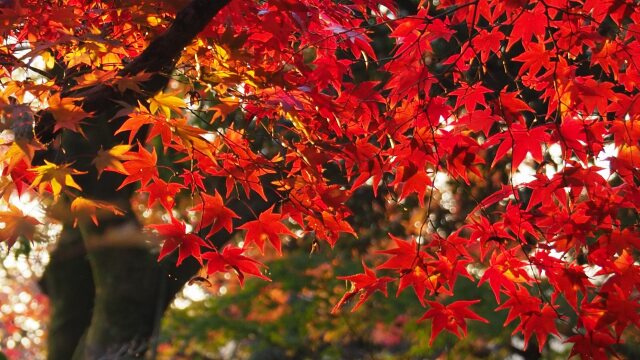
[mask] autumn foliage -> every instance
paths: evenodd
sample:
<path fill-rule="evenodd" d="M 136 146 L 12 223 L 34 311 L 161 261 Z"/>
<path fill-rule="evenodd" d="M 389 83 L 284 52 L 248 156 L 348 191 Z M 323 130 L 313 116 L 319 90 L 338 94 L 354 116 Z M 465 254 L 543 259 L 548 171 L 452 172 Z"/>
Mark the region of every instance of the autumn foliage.
<path fill-rule="evenodd" d="M 80 228 L 131 212 L 152 209 L 157 216 L 141 218 L 146 230 L 159 236 L 159 261 L 177 251 L 177 265 L 192 257 L 211 275 L 229 272 L 243 284 L 247 276 L 269 280 L 260 256 L 271 249 L 281 254 L 287 241 L 303 241 L 310 250 L 356 239 L 360 230 L 351 223 L 352 210 L 347 204 L 358 190 L 367 188 L 393 207 L 415 200 L 426 216 L 403 236 L 389 236 L 388 247 L 363 261 L 363 272 L 339 277 L 350 284 L 332 312 L 355 310 L 377 293 L 412 291 L 425 312 L 421 319 L 432 327 L 430 343 L 444 330 L 463 337 L 469 321 L 487 321 L 472 310 L 480 299 L 447 300 L 455 295 L 455 284 L 465 278 L 493 291 L 496 311 L 506 311 L 527 345 L 534 336 L 540 351 L 554 334 L 573 346 L 572 354 L 589 359 L 606 359 L 640 324 L 640 287 L 638 209 L 640 202 L 640 67 L 640 8 L 634 1 L 556 0 L 456 0 L 420 1 L 412 15 L 399 11 L 393 1 L 229 1 L 183 51 L 172 68 L 138 71 L 127 66 L 156 38 L 168 29 L 184 1 L 124 1 L 118 9 L 107 1 L 68 0 L 48 3 L 32 0 L 0 2 L 2 129 L 0 195 L 0 239 L 10 247 L 22 236 L 30 240 L 41 222 L 13 205 L 16 199 L 36 197 L 49 208 L 68 208 L 67 223 Z M 135 188 L 133 209 L 87 193 L 83 180 L 107 176 L 121 176 L 113 191 Z M 448 232 L 430 216 L 442 194 L 453 190 L 473 206 L 451 206 L 447 211 L 463 220 Z M 91 154 L 68 150 L 70 137 L 91 139 L 97 128 L 114 129 L 110 142 Z M 98 90 L 137 100 L 111 102 L 117 112 L 105 119 L 88 99 Z M 252 198 L 271 204 L 246 220 L 228 205 L 236 198 L 251 208 Z M 222 231 L 243 233 L 243 241 L 216 245 L 212 238 Z M 147 91 L 159 75 L 173 78 L 161 92 Z M 561 313 L 559 303 L 568 304 L 569 312 Z"/>

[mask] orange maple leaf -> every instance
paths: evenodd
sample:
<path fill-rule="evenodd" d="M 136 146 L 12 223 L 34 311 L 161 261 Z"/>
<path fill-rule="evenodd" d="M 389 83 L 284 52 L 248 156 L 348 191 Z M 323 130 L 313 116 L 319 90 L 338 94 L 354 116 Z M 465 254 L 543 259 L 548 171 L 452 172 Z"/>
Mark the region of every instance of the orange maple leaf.
<path fill-rule="evenodd" d="M 82 131 L 81 124 L 82 120 L 91 116 L 91 114 L 84 111 L 81 107 L 76 104 L 77 99 L 73 98 L 61 98 L 60 94 L 56 94 L 48 98 L 49 110 L 55 119 L 54 132 L 58 131 L 61 129 L 67 129 L 84 135 Z"/>
<path fill-rule="evenodd" d="M 96 167 L 98 171 L 98 177 L 100 177 L 103 171 L 106 170 L 112 169 L 117 172 L 127 175 L 129 175 L 127 171 L 121 162 L 127 158 L 123 155 L 131 149 L 131 145 L 117 145 L 108 150 L 100 149 L 96 157 L 92 162 Z"/>
<path fill-rule="evenodd" d="M 70 206 L 71 211 L 74 217 L 74 228 L 80 220 L 88 217 L 92 219 L 93 223 L 97 226 L 99 225 L 97 217 L 97 211 L 100 210 L 110 212 L 115 215 L 124 215 L 124 212 L 116 206 L 106 202 L 88 199 L 80 196 L 73 200 Z"/>
<path fill-rule="evenodd" d="M 36 224 L 37 226 L 41 222 L 33 217 L 24 214 L 24 212 L 12 204 L 8 204 L 8 210 L 0 211 L 0 224 L 4 224 L 0 229 L 0 242 L 6 242 L 10 249 L 20 236 L 22 236 L 28 239 L 33 239 Z"/>

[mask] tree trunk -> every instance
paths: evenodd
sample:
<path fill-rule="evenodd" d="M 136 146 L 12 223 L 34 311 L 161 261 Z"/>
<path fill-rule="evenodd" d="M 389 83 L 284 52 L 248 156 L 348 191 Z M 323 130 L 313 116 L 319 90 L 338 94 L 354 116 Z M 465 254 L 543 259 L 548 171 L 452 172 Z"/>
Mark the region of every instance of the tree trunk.
<path fill-rule="evenodd" d="M 152 343 L 162 315 L 177 293 L 198 270 L 199 264 L 193 259 L 186 260 L 179 268 L 174 267 L 176 256 L 157 262 L 157 246 L 141 230 L 128 204 L 132 189 L 116 191 L 122 179 L 117 174 L 104 173 L 99 179 L 95 168 L 90 162 L 99 149 L 105 149 L 126 142 L 126 138 L 113 136 L 123 119 L 112 120 L 113 116 L 127 104 L 135 107 L 139 101 L 144 102 L 164 88 L 181 52 L 229 1 L 193 0 L 180 11 L 169 29 L 150 43 L 147 49 L 120 72 L 118 76 L 133 76 L 142 72 L 153 74 L 149 80 L 140 84 L 145 94 L 129 92 L 119 93 L 112 87 L 100 85 L 78 92 L 62 94 L 80 99 L 84 110 L 93 114 L 83 128 L 85 136 L 68 132 L 63 134 L 62 144 L 66 159 L 74 163 L 74 168 L 88 172 L 77 179 L 86 197 L 110 201 L 129 211 L 123 218 L 101 219 L 99 227 L 81 221 L 78 230 L 66 224 L 42 280 L 43 287 L 49 296 L 52 308 L 48 346 L 48 359 L 113 359 L 140 358 Z M 230 234 L 220 234 L 216 241 L 221 243 L 229 239 Z"/>
<path fill-rule="evenodd" d="M 95 284 L 95 302 L 90 326 L 83 343 L 76 353 L 78 359 L 116 358 L 120 359 L 141 357 L 153 341 L 152 336 L 158 327 L 163 313 L 177 292 L 198 270 L 199 264 L 192 259 L 181 266 L 178 277 L 174 273 L 170 278 L 168 270 L 169 260 L 165 263 L 158 263 L 156 254 L 145 243 L 117 245 L 104 244 L 112 241 L 115 236 L 131 239 L 136 237 L 140 238 L 138 226 L 128 223 L 119 228 L 112 228 L 104 235 L 88 242 L 102 242 L 90 248 L 88 255 Z"/>
<path fill-rule="evenodd" d="M 46 268 L 45 273 L 41 281 L 41 286 L 49 298 L 51 306 L 51 317 L 48 328 L 47 345 L 50 360 L 67 360 L 71 358 L 81 337 L 85 332 L 90 322 L 94 297 L 94 287 L 91 268 L 87 258 L 81 235 L 77 229 L 66 228 L 62 233 L 55 251 L 50 254 L 50 261 Z"/>

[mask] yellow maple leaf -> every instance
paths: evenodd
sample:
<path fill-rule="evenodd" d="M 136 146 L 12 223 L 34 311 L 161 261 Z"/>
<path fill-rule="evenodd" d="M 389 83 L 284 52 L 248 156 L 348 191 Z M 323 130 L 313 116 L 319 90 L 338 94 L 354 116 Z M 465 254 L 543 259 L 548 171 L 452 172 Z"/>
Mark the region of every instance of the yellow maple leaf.
<path fill-rule="evenodd" d="M 120 173 L 128 175 L 128 173 L 122 164 L 120 160 L 126 160 L 124 154 L 130 151 L 131 145 L 126 145 L 117 145 L 108 150 L 100 149 L 96 157 L 92 162 L 96 167 L 98 171 L 98 177 L 100 177 L 103 171 L 108 168 L 115 170 Z"/>
<path fill-rule="evenodd" d="M 182 108 L 186 107 L 185 101 L 181 98 L 171 94 L 166 94 L 162 92 L 156 94 L 153 98 L 149 99 L 150 111 L 154 115 L 158 110 L 158 109 L 162 110 L 166 117 L 170 119 L 171 109 L 178 113 L 182 112 Z"/>
<path fill-rule="evenodd" d="M 64 55 L 64 60 L 67 64 L 68 67 L 72 67 L 76 65 L 86 65 L 90 66 L 94 64 L 91 56 L 91 52 L 85 50 L 88 49 L 82 48 L 76 48 L 71 50 Z"/>
<path fill-rule="evenodd" d="M 122 66 L 122 62 L 119 56 L 114 53 L 106 53 L 100 58 L 102 68 L 103 70 L 110 71 L 119 70 Z"/>
<path fill-rule="evenodd" d="M 77 226 L 77 221 L 86 218 L 91 218 L 94 224 L 98 227 L 97 211 L 102 210 L 117 215 L 123 215 L 124 213 L 120 208 L 107 202 L 93 200 L 79 196 L 74 199 L 70 206 L 70 208 L 74 218 L 74 222 L 73 227 Z"/>
<path fill-rule="evenodd" d="M 40 54 L 40 55 L 45 65 L 46 69 L 52 69 L 55 65 L 55 61 L 56 59 L 54 55 L 49 51 L 45 51 Z"/>
<path fill-rule="evenodd" d="M 37 174 L 31 186 L 34 187 L 38 186 L 38 191 L 42 194 L 45 190 L 47 185 L 50 185 L 55 200 L 59 195 L 63 187 L 64 186 L 71 187 L 79 190 L 83 190 L 73 179 L 72 175 L 77 175 L 86 174 L 86 172 L 76 170 L 70 167 L 71 164 L 63 164 L 59 165 L 45 160 L 45 164 L 31 169 L 29 169 Z"/>

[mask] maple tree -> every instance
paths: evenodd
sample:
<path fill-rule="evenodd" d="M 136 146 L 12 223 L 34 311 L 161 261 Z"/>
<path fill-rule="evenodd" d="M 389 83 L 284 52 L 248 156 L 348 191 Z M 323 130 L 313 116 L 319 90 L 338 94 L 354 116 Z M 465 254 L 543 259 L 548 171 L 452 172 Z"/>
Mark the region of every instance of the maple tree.
<path fill-rule="evenodd" d="M 633 1 L 551 0 L 422 0 L 405 14 L 391 1 L 354 0 L 345 2 L 271 0 L 113 1 L 58 1 L 14 0 L 0 2 L 2 120 L 0 240 L 10 247 L 18 241 L 31 241 L 42 222 L 15 206 L 16 201 L 36 197 L 63 228 L 43 282 L 53 305 L 49 350 L 50 358 L 136 356 L 150 349 L 159 319 L 178 291 L 204 267 L 204 277 L 229 272 L 243 284 L 247 276 L 269 280 L 259 256 L 272 248 L 281 254 L 284 242 L 304 243 L 313 252 L 325 243 L 332 247 L 360 236 L 364 227 L 354 226 L 352 200 L 365 188 L 388 207 L 420 214 L 401 236 L 389 235 L 390 245 L 363 265 L 363 273 L 340 276 L 350 285 L 332 311 L 338 314 L 350 299 L 358 298 L 355 309 L 392 284 L 399 294 L 411 286 L 431 328 L 430 344 L 443 330 L 463 336 L 469 320 L 486 321 L 472 310 L 479 299 L 450 300 L 461 277 L 492 289 L 497 311 L 506 311 L 527 345 L 534 334 L 541 352 L 552 334 L 574 345 L 572 354 L 588 358 L 608 358 L 624 340 L 636 336 L 639 323 L 638 208 L 640 201 L 640 109 L 638 105 L 640 8 Z M 453 193 L 458 201 L 444 205 Z M 68 281 L 83 273 L 83 281 Z"/>

